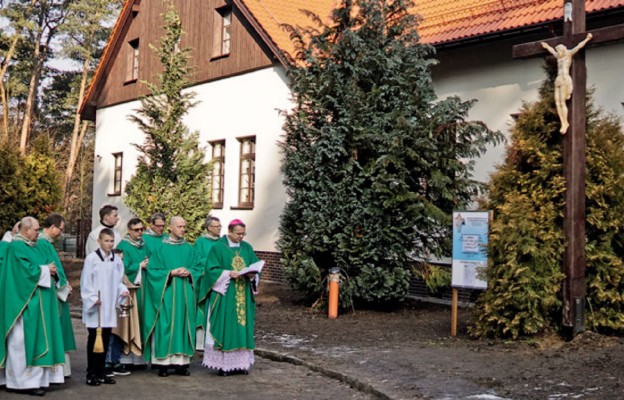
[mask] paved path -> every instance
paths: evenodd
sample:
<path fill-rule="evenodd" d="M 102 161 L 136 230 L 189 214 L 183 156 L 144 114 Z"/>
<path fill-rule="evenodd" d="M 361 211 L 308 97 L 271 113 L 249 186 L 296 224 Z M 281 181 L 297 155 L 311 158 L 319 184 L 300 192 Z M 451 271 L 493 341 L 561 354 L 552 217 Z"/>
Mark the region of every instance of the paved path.
<path fill-rule="evenodd" d="M 191 376 L 183 377 L 174 375 L 164 378 L 158 377 L 156 371 L 135 371 L 129 376 L 116 378 L 118 384 L 95 387 L 87 386 L 84 381 L 84 372 L 86 368 L 86 332 L 79 320 L 73 319 L 78 349 L 71 354 L 72 366 L 72 377 L 61 386 L 52 386 L 44 398 L 48 399 L 97 400 L 109 400 L 126 396 L 130 399 L 220 399 L 254 400 L 263 399 L 287 400 L 298 399 L 304 400 L 339 399 L 370 400 L 376 397 L 355 390 L 336 379 L 329 378 L 304 366 L 300 366 L 285 362 L 278 362 L 256 356 L 256 363 L 248 376 L 239 376 L 220 377 L 214 372 L 201 367 L 199 358 L 195 359 L 190 368 Z M 26 395 L 10 393 L 0 390 L 0 399 L 5 400 L 34 398 Z"/>

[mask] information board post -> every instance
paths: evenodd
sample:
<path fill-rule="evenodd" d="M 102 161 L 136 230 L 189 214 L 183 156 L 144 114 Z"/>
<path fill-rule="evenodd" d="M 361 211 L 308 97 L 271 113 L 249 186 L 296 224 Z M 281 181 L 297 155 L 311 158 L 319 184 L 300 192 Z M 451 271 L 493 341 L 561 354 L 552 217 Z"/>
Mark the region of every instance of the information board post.
<path fill-rule="evenodd" d="M 458 288 L 487 289 L 487 282 L 485 278 L 485 269 L 488 263 L 489 224 L 493 213 L 488 211 L 454 211 L 453 219 L 452 286 L 452 310 L 451 335 L 456 336 L 457 326 Z"/>

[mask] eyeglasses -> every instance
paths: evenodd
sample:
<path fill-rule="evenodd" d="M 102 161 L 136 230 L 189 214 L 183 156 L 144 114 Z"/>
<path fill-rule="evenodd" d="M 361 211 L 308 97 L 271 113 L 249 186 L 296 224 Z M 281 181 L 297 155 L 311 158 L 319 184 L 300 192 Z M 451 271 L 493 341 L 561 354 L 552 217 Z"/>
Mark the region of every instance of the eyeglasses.
<path fill-rule="evenodd" d="M 210 225 L 209 228 L 222 228 L 222 225 Z"/>
<path fill-rule="evenodd" d="M 64 230 L 64 227 L 62 228 L 54 225 L 54 227 L 55 227 L 61 232 L 65 231 Z"/>
<path fill-rule="evenodd" d="M 163 225 L 153 225 L 153 227 L 158 228 L 163 228 L 165 227 L 164 223 Z"/>
<path fill-rule="evenodd" d="M 143 232 L 144 230 L 144 228 L 136 228 L 132 229 L 132 228 L 129 230 L 136 232 Z"/>

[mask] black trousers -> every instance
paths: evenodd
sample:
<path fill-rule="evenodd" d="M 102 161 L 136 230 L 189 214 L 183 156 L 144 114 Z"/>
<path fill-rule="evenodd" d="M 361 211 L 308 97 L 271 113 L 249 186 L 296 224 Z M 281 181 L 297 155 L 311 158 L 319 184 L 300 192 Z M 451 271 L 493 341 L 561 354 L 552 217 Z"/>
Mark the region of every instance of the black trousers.
<path fill-rule="evenodd" d="M 87 353 L 87 375 L 94 375 L 97 377 L 104 377 L 105 373 L 105 360 L 108 349 L 112 328 L 102 328 L 102 338 L 104 349 L 103 353 L 94 353 L 93 350 L 97 334 L 97 328 L 88 328 Z"/>

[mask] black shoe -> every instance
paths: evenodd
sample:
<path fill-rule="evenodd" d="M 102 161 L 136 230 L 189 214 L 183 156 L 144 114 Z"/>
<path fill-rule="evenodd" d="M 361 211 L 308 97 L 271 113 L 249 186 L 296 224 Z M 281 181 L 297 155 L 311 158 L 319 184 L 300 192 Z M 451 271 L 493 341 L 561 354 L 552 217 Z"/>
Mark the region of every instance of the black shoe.
<path fill-rule="evenodd" d="M 222 370 L 223 369 L 219 369 L 218 372 L 218 376 L 226 377 L 230 375 L 230 372 Z"/>
<path fill-rule="evenodd" d="M 178 367 L 180 368 L 176 368 L 176 373 L 177 375 L 186 376 L 190 376 L 190 372 L 188 368 L 189 367 Z"/>
<path fill-rule="evenodd" d="M 113 367 L 110 363 L 106 363 L 105 368 L 105 375 L 110 378 L 114 378 Z"/>
<path fill-rule="evenodd" d="M 131 374 L 131 373 L 126 367 L 124 364 L 116 364 L 112 369 L 113 374 L 117 376 L 127 376 Z"/>
<path fill-rule="evenodd" d="M 6 388 L 7 393 L 12 393 L 27 394 L 37 396 L 44 396 L 46 392 L 42 389 L 41 388 L 35 389 L 16 389 Z"/>
<path fill-rule="evenodd" d="M 238 369 L 230 372 L 231 375 L 247 375 L 249 374 L 248 370 L 242 369 Z"/>
<path fill-rule="evenodd" d="M 158 376 L 161 377 L 168 377 L 169 375 L 168 371 L 166 367 L 160 367 L 159 369 Z"/>
<path fill-rule="evenodd" d="M 100 386 L 101 383 L 100 382 L 95 376 L 91 375 L 87 375 L 86 382 L 87 385 L 92 386 Z"/>
<path fill-rule="evenodd" d="M 97 378 L 101 385 L 102 384 L 116 384 L 116 383 L 115 379 L 105 375 L 106 376 Z"/>

